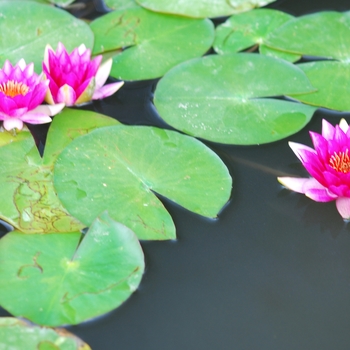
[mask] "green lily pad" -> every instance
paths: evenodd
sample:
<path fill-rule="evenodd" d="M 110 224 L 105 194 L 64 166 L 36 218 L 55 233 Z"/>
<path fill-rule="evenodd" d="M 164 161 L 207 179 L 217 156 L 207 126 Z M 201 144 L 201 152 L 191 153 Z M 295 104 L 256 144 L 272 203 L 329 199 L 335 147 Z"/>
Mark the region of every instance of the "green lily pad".
<path fill-rule="evenodd" d="M 81 233 L 55 233 L 43 235 L 36 234 L 26 235 L 14 230 L 0 239 L 0 254 L 2 258 L 0 269 L 0 305 L 14 315 L 24 317 L 40 325 L 55 326 L 67 324 L 77 324 L 89 319 L 99 316 L 117 307 L 133 293 L 140 283 L 144 269 L 144 256 L 136 235 L 128 228 L 112 220 L 106 212 L 93 221 L 89 230 L 83 237 Z"/>
<path fill-rule="evenodd" d="M 30 350 L 34 349 L 43 350 L 91 350 L 91 348 L 85 343 L 74 335 L 63 329 L 55 329 L 37 326 L 25 321 L 10 317 L 0 318 L 0 349 L 25 349 Z"/>
<path fill-rule="evenodd" d="M 52 166 L 58 155 L 73 139 L 86 134 L 97 128 L 120 124 L 117 120 L 98 113 L 82 110 L 65 108 L 61 113 L 55 116 L 51 125 L 50 126 L 45 147 L 43 159 L 43 164 Z"/>
<path fill-rule="evenodd" d="M 322 107 L 339 111 L 350 111 L 350 88 L 349 84 L 350 78 L 350 64 L 348 63 L 336 61 L 318 61 L 314 62 L 306 63 L 298 65 L 305 73 L 308 77 L 312 84 L 317 90 L 315 93 L 295 96 L 290 94 L 290 96 L 305 103 L 320 107 Z"/>
<path fill-rule="evenodd" d="M 170 71 L 160 80 L 155 91 L 154 102 L 161 117 L 170 125 L 188 134 L 209 140 L 222 143 L 247 145 L 272 142 L 287 137 L 303 128 L 311 118 L 315 108 L 301 104 L 269 98 L 274 96 L 307 93 L 311 93 L 315 90 L 302 70 L 286 61 L 262 55 L 244 53 L 227 55 L 213 55 L 189 61 L 177 66 Z"/>
<path fill-rule="evenodd" d="M 268 55 L 285 59 L 292 62 L 300 59 L 300 55 L 291 54 L 281 51 L 270 49 L 264 45 L 264 43 L 270 32 L 271 32 L 293 18 L 292 16 L 280 11 L 269 9 L 259 9 L 232 16 L 225 22 L 216 28 L 216 35 L 213 47 L 216 52 L 220 54 L 235 53 L 255 46 L 259 46 L 260 52 Z"/>
<path fill-rule="evenodd" d="M 256 7 L 260 7 L 268 4 L 276 0 L 217 0 L 213 1 L 193 0 L 184 1 L 172 0 L 162 1 L 164 0 L 136 0 L 140 5 L 152 11 L 166 13 L 198 18 L 202 18 L 211 17 L 211 18 L 231 15 L 250 10 Z"/>
<path fill-rule="evenodd" d="M 14 64 L 18 62 L 21 58 L 25 59 L 27 63 L 34 62 L 36 72 L 41 72 L 45 46 L 49 44 L 56 49 L 58 42 L 62 42 L 66 47 L 68 51 L 72 51 L 76 47 L 83 43 L 88 47 L 92 49 L 93 41 L 93 34 L 87 24 L 71 15 L 65 11 L 54 7 L 41 4 L 30 1 L 10 1 L 8 2 L 0 2 L 0 12 L 2 16 L 0 23 L 1 40 L 0 41 L 0 65 L 2 66 L 6 59 L 10 60 Z"/>
<path fill-rule="evenodd" d="M 118 10 L 118 11 L 122 10 L 131 9 L 129 8 L 139 7 L 137 3 L 133 0 L 105 0 L 105 4 L 110 8 L 113 10 Z"/>
<path fill-rule="evenodd" d="M 197 140 L 173 131 L 164 130 L 153 127 L 131 126 L 118 125 L 95 130 L 89 134 L 76 139 L 65 148 L 58 158 L 54 170 L 54 182 L 59 198 L 69 212 L 88 226 L 96 216 L 105 210 L 116 220 L 131 228 L 140 239 L 162 240 L 175 238 L 175 229 L 170 215 L 153 192 L 157 193 L 200 215 L 211 217 L 215 217 L 230 197 L 232 180 L 226 167 L 214 152 Z"/>
<path fill-rule="evenodd" d="M 157 78 L 163 75 L 172 67 L 179 63 L 195 57 L 199 57 L 208 51 L 214 41 L 214 27 L 212 22 L 207 19 L 199 20 L 154 13 L 138 7 L 129 9 L 125 11 L 114 11 L 95 20 L 90 25 L 95 35 L 94 54 L 102 54 L 123 48 L 124 50 L 113 57 L 113 66 L 110 74 L 115 78 L 126 80 L 140 80 Z"/>
<path fill-rule="evenodd" d="M 47 0 L 51 3 L 64 8 L 67 7 L 75 1 L 76 0 Z"/>
<path fill-rule="evenodd" d="M 3 128 L 0 128 L 0 147 L 10 143 L 23 140 L 28 138 L 32 138 L 32 136 L 30 132 L 26 126 L 25 125 L 21 131 L 22 132 L 14 133 L 12 132 L 14 131 L 8 131 Z"/>
<path fill-rule="evenodd" d="M 118 124 L 114 119 L 92 112 L 66 109 L 60 114 L 55 116 L 49 132 L 44 157 L 41 158 L 32 138 L 28 132 L 19 132 L 17 141 L 8 143 L 11 138 L 5 133 L 0 133 L 0 145 L 2 139 L 4 144 L 0 149 L 0 180 L 2 184 L 2 204 L 0 208 L 0 217 L 22 232 L 31 233 L 64 232 L 77 231 L 84 227 L 79 221 L 71 216 L 62 205 L 58 199 L 53 186 L 53 176 L 52 171 L 54 161 L 62 149 L 76 137 L 87 133 L 97 127 Z"/>
<path fill-rule="evenodd" d="M 275 49 L 285 51 L 296 54 L 314 56 L 327 58 L 331 58 L 347 62 L 350 58 L 350 18 L 348 14 L 337 12 L 329 12 L 320 12 L 299 17 L 289 21 L 273 32 L 269 36 L 265 43 L 268 46 Z"/>

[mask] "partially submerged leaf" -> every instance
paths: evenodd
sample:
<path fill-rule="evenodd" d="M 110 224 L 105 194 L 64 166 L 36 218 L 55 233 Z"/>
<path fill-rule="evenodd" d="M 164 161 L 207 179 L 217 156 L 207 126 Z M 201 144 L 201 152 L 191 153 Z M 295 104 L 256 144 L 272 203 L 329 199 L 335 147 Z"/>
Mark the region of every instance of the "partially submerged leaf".
<path fill-rule="evenodd" d="M 80 339 L 63 329 L 54 329 L 45 327 L 37 326 L 31 323 L 11 317 L 2 317 L 0 320 L 0 349 L 26 349 L 51 350 L 49 349 L 58 350 L 92 350 L 89 346 Z"/>
<path fill-rule="evenodd" d="M 312 14 L 299 17 L 289 21 L 271 33 L 265 43 L 268 46 L 275 49 L 289 52 L 295 54 L 331 58 L 347 62 L 350 58 L 350 18 L 348 14 L 338 12 L 328 11 L 326 12 L 319 12 Z"/>
<path fill-rule="evenodd" d="M 59 201 L 53 187 L 52 176 L 52 166 L 43 166 L 41 158 L 32 138 L 28 138 L 23 140 L 11 143 L 4 146 L 0 147 L 0 181 L 2 184 L 2 204 L 0 207 L 0 218 L 23 232 L 29 233 L 44 232 L 69 232 L 78 230 L 84 227 L 79 221 L 72 217 L 63 207 Z"/>
<path fill-rule="evenodd" d="M 165 1 L 161 0 L 136 0 L 140 5 L 152 11 L 198 18 L 205 18 L 209 17 L 211 18 L 231 15 L 250 10 L 256 7 L 260 7 L 269 4 L 275 0 L 214 0 L 209 1 L 197 0 L 185 0 L 187 1 L 169 0 Z"/>
<path fill-rule="evenodd" d="M 161 194 L 184 207 L 201 215 L 215 217 L 222 207 L 229 199 L 232 181 L 227 169 L 218 156 L 200 142 L 192 138 L 175 132 L 152 127 L 130 126 L 119 125 L 96 130 L 87 135 L 78 138 L 68 145 L 58 158 L 54 170 L 55 187 L 60 199 L 69 212 L 88 226 L 96 216 L 105 210 L 116 220 L 131 228 L 140 239 L 151 239 L 162 240 L 175 238 L 175 230 L 171 217 L 153 192 Z"/>
<path fill-rule="evenodd" d="M 280 11 L 269 9 L 257 9 L 247 12 L 232 16 L 216 28 L 216 34 L 213 46 L 214 50 L 220 54 L 235 53 L 239 51 L 245 50 L 257 45 L 263 53 L 268 55 L 285 59 L 292 62 L 299 59 L 301 55 L 295 55 L 280 51 L 270 49 L 265 46 L 264 43 L 271 32 L 293 18 L 292 16 Z"/>
<path fill-rule="evenodd" d="M 54 7 L 36 3 L 31 1 L 22 1 L 14 0 L 12 1 L 0 2 L 0 13 L 1 17 L 0 26 L 1 37 L 0 44 L 0 66 L 2 66 L 6 59 L 10 60 L 13 64 L 17 63 L 21 58 L 25 59 L 27 63 L 34 62 L 35 69 L 38 73 L 42 71 L 42 64 L 45 46 L 48 44 L 55 48 L 60 40 L 64 44 L 68 51 L 72 51 L 76 47 L 83 43 L 90 49 L 93 44 L 93 34 L 87 24 L 71 15 L 67 12 Z"/>
<path fill-rule="evenodd" d="M 140 80 L 157 78 L 163 75 L 172 67 L 191 58 L 201 56 L 209 50 L 214 39 L 214 25 L 207 19 L 201 20 L 158 14 L 138 7 L 129 9 L 125 11 L 114 11 L 95 20 L 90 25 L 95 35 L 94 54 L 101 54 L 119 49 L 125 49 L 113 57 L 113 66 L 110 74 L 115 78 L 126 80 Z"/>
<path fill-rule="evenodd" d="M 117 307 L 133 293 L 140 283 L 144 269 L 144 256 L 138 240 L 134 233 L 126 227 L 110 219 L 107 213 L 103 213 L 100 217 L 93 221 L 88 232 L 82 237 L 82 233 L 66 233 L 39 235 L 40 234 L 25 235 L 17 231 L 13 231 L 4 236 L 0 241 L 0 253 L 2 261 L 0 268 L 0 305 L 14 315 L 24 317 L 38 324 L 52 326 L 57 326 L 67 324 L 77 324 L 110 311 Z"/>
<path fill-rule="evenodd" d="M 89 132 L 98 127 L 119 124 L 116 120 L 93 112 L 78 110 L 65 109 L 62 113 L 54 117 L 48 136 L 43 160 L 40 156 L 33 139 L 29 132 L 23 131 L 18 134 L 15 139 L 6 133 L 0 133 L 0 144 L 4 144 L 0 149 L 0 180 L 3 185 L 2 190 L 2 204 L 0 208 L 0 217 L 22 232 L 30 233 L 65 232 L 77 231 L 84 227 L 80 222 L 69 214 L 58 199 L 53 186 L 53 164 L 61 150 L 75 138 Z"/>
<path fill-rule="evenodd" d="M 276 96 L 293 94 L 310 93 L 315 91 L 303 71 L 297 67 L 283 60 L 261 55 L 243 53 L 228 55 L 214 55 L 192 60 L 177 66 L 167 73 L 159 82 L 155 92 L 154 103 L 161 117 L 170 125 L 188 134 L 221 143 L 249 145 L 271 142 L 284 138 L 302 129 L 311 118 L 315 108 L 291 102 L 270 98 Z"/>
<path fill-rule="evenodd" d="M 318 61 L 314 62 L 306 63 L 298 65 L 305 73 L 314 87 L 318 90 L 311 94 L 304 94 L 295 96 L 290 94 L 290 96 L 299 101 L 316 106 L 341 111 L 350 111 L 350 88 L 349 84 L 350 78 L 350 64 L 345 62 L 331 61 Z"/>

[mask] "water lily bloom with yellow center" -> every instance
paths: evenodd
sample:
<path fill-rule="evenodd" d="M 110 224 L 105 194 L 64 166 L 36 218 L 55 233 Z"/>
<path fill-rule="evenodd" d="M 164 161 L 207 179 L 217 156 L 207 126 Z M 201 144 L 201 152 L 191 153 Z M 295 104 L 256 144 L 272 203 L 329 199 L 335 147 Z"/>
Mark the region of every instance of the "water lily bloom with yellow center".
<path fill-rule="evenodd" d="M 91 60 L 91 51 L 83 44 L 76 48 L 69 55 L 63 44 L 59 42 L 56 52 L 48 45 L 46 46 L 43 67 L 43 71 L 49 81 L 49 89 L 45 99 L 49 104 L 60 103 L 65 103 L 66 106 L 78 105 L 92 100 L 99 99 L 112 95 L 122 86 L 124 82 L 117 82 L 103 86 L 109 75 L 112 65 L 112 58 L 101 64 L 102 56 L 100 55 Z"/>
<path fill-rule="evenodd" d="M 312 177 L 306 178 L 282 177 L 278 178 L 279 182 L 287 188 L 297 192 L 302 193 L 313 200 L 320 202 L 326 202 L 335 200 L 337 209 L 341 216 L 345 219 L 350 219 L 350 129 L 348 123 L 343 119 L 335 127 L 323 119 L 322 130 L 322 135 L 314 132 L 310 132 L 311 137 L 315 150 L 309 147 L 301 144 L 290 142 L 289 145 Z"/>
<path fill-rule="evenodd" d="M 3 127 L 7 130 L 16 129 L 21 130 L 23 126 L 23 122 L 27 122 L 33 124 L 41 124 L 51 122 L 50 116 L 57 114 L 65 105 L 61 104 L 50 106 L 44 105 L 40 105 L 44 100 L 48 86 L 48 82 L 44 81 L 41 76 L 37 75 L 34 71 L 34 67 L 33 63 L 26 65 L 25 61 L 22 59 L 14 66 L 7 60 L 0 72 L 0 118 L 3 122 Z"/>

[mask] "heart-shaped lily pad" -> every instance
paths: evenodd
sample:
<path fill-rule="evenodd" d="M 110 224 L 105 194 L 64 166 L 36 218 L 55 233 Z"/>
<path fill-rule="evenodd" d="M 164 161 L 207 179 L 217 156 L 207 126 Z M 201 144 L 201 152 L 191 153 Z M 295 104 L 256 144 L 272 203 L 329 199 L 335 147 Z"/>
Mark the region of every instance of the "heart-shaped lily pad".
<path fill-rule="evenodd" d="M 333 61 L 318 61 L 314 62 L 306 63 L 298 65 L 306 74 L 314 87 L 318 89 L 316 92 L 312 94 L 297 95 L 297 96 L 292 95 L 290 96 L 302 102 L 317 106 L 340 111 L 350 111 L 350 88 L 349 84 L 350 78 L 350 64 L 345 62 Z"/>
<path fill-rule="evenodd" d="M 142 6 L 153 11 L 158 12 L 180 15 L 191 17 L 199 18 L 227 16 L 250 10 L 256 7 L 260 7 L 268 4 L 276 0 L 217 0 L 213 1 L 193 0 L 184 1 L 172 0 L 136 0 Z"/>
<path fill-rule="evenodd" d="M 247 145 L 271 142 L 284 138 L 302 129 L 312 117 L 315 108 L 301 104 L 270 98 L 274 96 L 291 94 L 310 93 L 315 90 L 302 70 L 286 61 L 262 55 L 243 53 L 228 55 L 213 55 L 189 61 L 177 66 L 167 73 L 159 82 L 155 92 L 154 103 L 160 115 L 167 123 L 188 134 L 217 142 L 223 143 Z"/>
<path fill-rule="evenodd" d="M 86 23 L 74 17 L 65 11 L 54 7 L 29 1 L 14 1 L 0 2 L 0 11 L 1 15 L 0 28 L 1 35 L 0 46 L 0 65 L 2 65 L 6 59 L 10 60 L 13 64 L 17 63 L 23 57 L 27 63 L 34 62 L 36 72 L 41 72 L 45 46 L 48 44 L 55 48 L 60 40 L 69 51 L 83 43 L 88 47 L 92 48 L 93 42 L 93 34 Z"/>
<path fill-rule="evenodd" d="M 50 350 L 92 350 L 87 344 L 64 329 L 55 329 L 37 326 L 31 323 L 11 317 L 0 318 L 0 349 L 27 349 Z"/>
<path fill-rule="evenodd" d="M 136 236 L 130 229 L 110 219 L 106 212 L 92 223 L 88 232 L 82 237 L 82 233 L 55 233 L 43 235 L 36 234 L 26 235 L 14 230 L 0 239 L 0 253 L 2 261 L 0 268 L 0 302 L 1 306 L 16 316 L 22 316 L 40 325 L 57 326 L 67 324 L 77 324 L 110 311 L 124 302 L 139 285 L 144 269 L 144 259 L 142 249 Z"/>
<path fill-rule="evenodd" d="M 139 7 L 121 11 L 114 11 L 97 19 L 90 24 L 95 35 L 94 54 L 102 54 L 120 49 L 124 50 L 113 57 L 113 66 L 110 74 L 115 78 L 126 80 L 140 80 L 157 78 L 163 75 L 172 67 L 179 63 L 195 57 L 199 57 L 208 51 L 214 39 L 214 25 L 207 19 L 200 20 L 155 13 Z"/>
<path fill-rule="evenodd" d="M 317 56 L 327 58 L 332 58 L 343 61 L 348 61 L 350 58 L 350 18 L 349 14 L 337 12 L 325 11 L 299 17 L 287 22 L 270 34 L 265 44 L 271 48 L 301 55 Z"/>
<path fill-rule="evenodd" d="M 118 125 L 93 131 L 89 134 L 76 139 L 65 148 L 58 158 L 54 170 L 54 182 L 59 198 L 69 212 L 88 226 L 95 217 L 105 210 L 117 221 L 121 222 L 132 229 L 140 239 L 151 239 L 162 240 L 175 238 L 175 230 L 171 217 L 153 192 L 158 193 L 194 212 L 204 216 L 215 217 L 229 198 L 231 191 L 231 178 L 226 167 L 215 153 L 197 140 L 173 131 L 164 130 L 153 127 L 130 126 Z"/>
<path fill-rule="evenodd" d="M 264 43 L 271 32 L 293 18 L 292 16 L 280 11 L 269 9 L 258 9 L 232 16 L 225 22 L 216 28 L 216 35 L 213 47 L 216 52 L 220 54 L 235 53 L 239 51 L 245 50 L 255 46 L 259 46 L 261 52 L 268 55 L 285 59 L 289 61 L 293 62 L 299 59 L 300 55 L 291 54 L 281 51 L 271 49 L 265 46 Z"/>
<path fill-rule="evenodd" d="M 2 184 L 2 200 L 0 208 L 0 217 L 21 231 L 29 233 L 50 232 L 69 232 L 78 230 L 84 227 L 79 221 L 72 217 L 60 203 L 53 187 L 53 177 L 52 170 L 54 161 L 63 148 L 76 137 L 87 133 L 97 127 L 118 124 L 114 119 L 91 112 L 65 109 L 61 114 L 55 116 L 48 135 L 47 146 L 45 150 L 44 159 L 41 158 L 31 135 L 26 131 L 19 133 L 16 138 L 10 136 L 5 132 L 0 133 L 0 143 L 4 144 L 0 149 L 0 180 Z"/>

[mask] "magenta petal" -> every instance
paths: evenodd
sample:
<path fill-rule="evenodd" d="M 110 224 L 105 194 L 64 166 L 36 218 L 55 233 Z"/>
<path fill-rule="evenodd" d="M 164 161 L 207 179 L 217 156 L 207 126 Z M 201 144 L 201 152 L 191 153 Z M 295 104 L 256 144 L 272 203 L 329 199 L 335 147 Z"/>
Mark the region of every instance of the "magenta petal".
<path fill-rule="evenodd" d="M 288 143 L 290 147 L 302 163 L 303 161 L 304 163 L 303 155 L 306 153 L 303 151 L 308 151 L 308 152 L 316 154 L 316 151 L 310 147 L 309 147 L 305 145 L 293 142 L 290 142 Z"/>
<path fill-rule="evenodd" d="M 343 218 L 344 219 L 350 219 L 350 198 L 346 197 L 340 197 L 336 199 L 336 206 L 339 213 Z"/>

